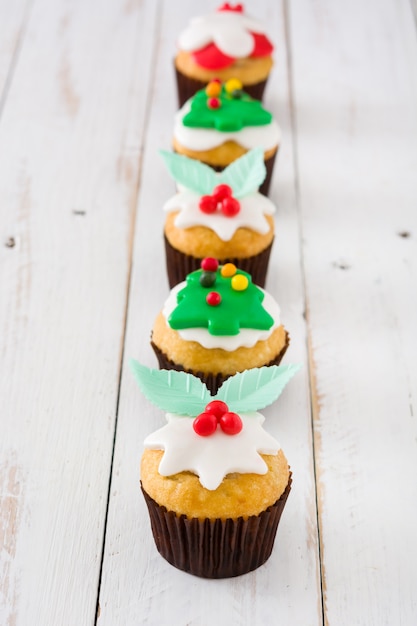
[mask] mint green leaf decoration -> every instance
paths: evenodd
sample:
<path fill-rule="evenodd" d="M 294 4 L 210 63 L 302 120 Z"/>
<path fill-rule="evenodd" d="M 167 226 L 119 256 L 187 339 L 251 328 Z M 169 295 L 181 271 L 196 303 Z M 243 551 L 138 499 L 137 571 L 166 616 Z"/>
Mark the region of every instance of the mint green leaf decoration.
<path fill-rule="evenodd" d="M 258 190 L 266 176 L 266 169 L 264 161 L 264 152 L 262 148 L 255 148 L 244 155 L 229 165 L 220 175 L 220 182 L 229 185 L 233 191 L 233 195 L 237 198 L 243 197 Z"/>
<path fill-rule="evenodd" d="M 173 370 L 163 370 L 151 369 L 141 364 L 132 358 L 129 363 L 131 369 L 140 389 L 147 399 L 164 411 L 177 414 L 195 416 L 204 411 L 205 405 L 213 399 L 205 384 L 198 378 L 184 372 L 180 372 Z"/>
<path fill-rule="evenodd" d="M 220 388 L 215 398 L 224 401 L 228 405 L 230 410 L 236 412 L 243 412 L 256 411 L 269 405 L 277 399 L 283 390 L 287 383 L 300 368 L 300 365 L 286 365 L 282 366 L 268 366 L 247 370 L 227 379 Z"/>
<path fill-rule="evenodd" d="M 213 189 L 219 182 L 215 171 L 209 166 L 194 159 L 171 152 L 160 150 L 161 155 L 170 174 L 175 181 L 190 190 L 200 195 L 210 195 Z"/>

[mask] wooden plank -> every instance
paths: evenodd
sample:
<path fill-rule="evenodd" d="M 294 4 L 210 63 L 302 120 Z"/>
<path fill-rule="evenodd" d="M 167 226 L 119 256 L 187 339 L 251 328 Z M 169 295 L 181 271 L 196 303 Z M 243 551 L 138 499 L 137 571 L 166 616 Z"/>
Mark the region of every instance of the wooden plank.
<path fill-rule="evenodd" d="M 283 7 L 281 3 L 257 2 L 256 13 L 267 21 L 277 46 L 277 64 L 266 96 L 269 107 L 276 112 L 284 133 L 282 151 L 279 157 L 272 195 L 278 201 L 277 236 L 267 286 L 281 303 L 285 323 L 293 336 L 286 362 L 304 362 L 304 369 L 289 386 L 277 405 L 266 411 L 270 429 L 279 439 L 290 460 L 294 475 L 294 486 L 281 522 L 273 555 L 266 565 L 255 572 L 237 579 L 218 581 L 201 580 L 174 569 L 161 558 L 154 547 L 147 512 L 139 487 L 139 465 L 144 437 L 164 421 L 163 415 L 142 397 L 127 366 L 128 359 L 133 357 L 150 366 L 157 367 L 149 342 L 150 328 L 168 292 L 162 238 L 163 216 L 162 205 L 172 195 L 174 188 L 157 153 L 157 149 L 170 147 L 176 101 L 172 65 L 176 37 L 190 16 L 205 12 L 206 3 L 188 0 L 174 5 L 166 1 L 163 7 L 159 48 L 138 210 L 134 250 L 134 269 L 132 279 L 113 474 L 100 599 L 100 626 L 119 624 L 266 624 L 271 623 L 317 625 L 322 623 L 311 432 L 306 359 L 306 333 L 300 267 L 299 235 L 295 197 L 292 136 L 290 118 Z"/>
<path fill-rule="evenodd" d="M 417 493 L 416 420 L 417 369 L 415 360 L 417 299 L 417 223 L 415 207 L 417 192 L 417 51 L 415 26 L 409 2 L 386 0 L 338 4 L 327 0 L 313 3 L 301 0 L 291 4 L 291 30 L 297 124 L 298 163 L 311 359 L 314 370 L 314 427 L 324 593 L 325 623 L 332 626 L 359 624 L 416 624 L 417 545 L 414 537 L 417 520 Z"/>
<path fill-rule="evenodd" d="M 137 191 L 142 127 L 145 115 L 150 66 L 142 60 L 151 57 L 157 4 L 92 1 L 38 0 L 33 8 L 14 77 L 0 121 L 0 271 L 1 403 L 0 522 L 1 568 L 0 591 L 0 622 L 11 626 L 33 624 L 93 624 L 95 618 L 124 332 L 132 234 Z"/>
<path fill-rule="evenodd" d="M 11 81 L 14 66 L 17 60 L 19 50 L 23 40 L 26 23 L 30 9 L 31 3 L 27 0 L 17 0 L 13 2 L 9 2 L 6 0 L 1 0 L 0 3 L 0 111 L 5 98 L 7 87 Z"/>

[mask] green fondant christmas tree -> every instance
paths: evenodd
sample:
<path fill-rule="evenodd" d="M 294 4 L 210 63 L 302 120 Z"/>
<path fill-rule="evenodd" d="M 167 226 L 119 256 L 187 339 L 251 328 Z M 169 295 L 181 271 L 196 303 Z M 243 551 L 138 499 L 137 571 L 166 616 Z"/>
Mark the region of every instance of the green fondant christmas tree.
<path fill-rule="evenodd" d="M 262 107 L 261 102 L 252 98 L 240 89 L 231 90 L 227 84 L 236 80 L 232 79 L 224 85 L 219 86 L 219 93 L 214 97 L 209 97 L 207 91 L 212 84 L 211 82 L 206 89 L 197 92 L 191 101 L 191 110 L 183 117 L 183 124 L 188 127 L 205 128 L 213 128 L 219 131 L 228 132 L 238 131 L 247 126 L 259 126 L 269 124 L 272 120 L 272 115 Z"/>
<path fill-rule="evenodd" d="M 269 330 L 275 321 L 262 305 L 264 294 L 259 288 L 252 283 L 250 275 L 238 269 L 231 263 L 220 267 L 215 259 L 207 258 L 202 260 L 202 269 L 187 275 L 186 286 L 177 293 L 177 306 L 172 312 L 168 320 L 169 325 L 176 330 L 191 328 L 205 328 L 213 335 L 237 335 L 242 328 Z"/>

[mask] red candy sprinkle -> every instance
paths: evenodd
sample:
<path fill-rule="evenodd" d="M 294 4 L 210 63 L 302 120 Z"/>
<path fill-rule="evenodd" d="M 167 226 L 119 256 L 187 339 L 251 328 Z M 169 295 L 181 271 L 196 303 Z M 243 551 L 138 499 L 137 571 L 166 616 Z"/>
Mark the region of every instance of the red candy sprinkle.
<path fill-rule="evenodd" d="M 217 420 L 216 416 L 212 413 L 208 413 L 204 412 L 199 415 L 194 419 L 193 424 L 193 428 L 196 433 L 201 436 L 209 436 L 213 434 L 216 430 L 217 426 Z"/>
<path fill-rule="evenodd" d="M 222 415 L 228 412 L 228 407 L 226 403 L 222 401 L 218 400 L 214 400 L 207 404 L 205 408 L 205 412 L 209 413 L 214 414 L 218 421 Z"/>
<path fill-rule="evenodd" d="M 207 100 L 207 106 L 212 109 L 216 109 L 220 108 L 221 104 L 220 99 L 216 97 L 212 97 Z"/>
<path fill-rule="evenodd" d="M 201 267 L 204 271 L 211 272 L 216 272 L 218 268 L 218 263 L 217 259 L 210 257 L 205 257 L 201 262 Z"/>
<path fill-rule="evenodd" d="M 213 400 L 205 406 L 205 411 L 196 417 L 193 422 L 193 428 L 196 433 L 201 436 L 209 436 L 215 433 L 218 423 L 226 435 L 236 435 L 242 430 L 243 426 L 242 420 L 238 414 L 229 411 L 226 403 L 219 400 Z"/>
<path fill-rule="evenodd" d="M 221 207 L 221 211 L 224 215 L 228 217 L 232 217 L 239 213 L 240 209 L 240 204 L 238 200 L 232 197 L 226 197 L 222 202 Z"/>
<path fill-rule="evenodd" d="M 230 435 L 235 435 L 239 433 L 242 429 L 243 425 L 242 421 L 239 415 L 235 413 L 231 412 L 226 412 L 220 417 L 219 422 L 221 428 L 225 434 Z"/>
<path fill-rule="evenodd" d="M 223 201 L 225 198 L 233 196 L 232 195 L 232 189 L 229 185 L 225 184 L 219 184 L 213 189 L 212 196 L 218 203 Z"/>
<path fill-rule="evenodd" d="M 221 301 L 221 297 L 219 293 L 214 291 L 207 294 L 206 299 L 207 304 L 211 306 L 217 306 L 219 305 Z"/>
<path fill-rule="evenodd" d="M 217 9 L 219 12 L 224 11 L 238 12 L 241 13 L 243 12 L 243 6 L 242 4 L 238 4 L 234 6 L 228 3 L 224 3 L 222 6 Z"/>
<path fill-rule="evenodd" d="M 206 195 L 201 197 L 199 203 L 199 207 L 202 212 L 207 214 L 214 213 L 217 209 L 217 203 L 215 199 L 211 196 Z"/>

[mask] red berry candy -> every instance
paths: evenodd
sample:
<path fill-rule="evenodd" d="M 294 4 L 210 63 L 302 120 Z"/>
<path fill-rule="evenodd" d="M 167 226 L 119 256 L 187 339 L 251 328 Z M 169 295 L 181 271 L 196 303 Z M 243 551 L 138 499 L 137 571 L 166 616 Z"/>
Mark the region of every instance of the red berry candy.
<path fill-rule="evenodd" d="M 219 305 L 221 301 L 221 297 L 219 293 L 214 291 L 213 291 L 206 295 L 206 302 L 211 306 L 217 306 Z"/>
<path fill-rule="evenodd" d="M 233 196 L 232 195 L 232 189 L 229 185 L 225 184 L 219 184 L 213 189 L 212 196 L 218 203 L 223 201 L 225 198 Z"/>
<path fill-rule="evenodd" d="M 221 104 L 219 98 L 215 97 L 209 97 L 207 101 L 207 106 L 211 109 L 216 109 L 220 108 Z"/>
<path fill-rule="evenodd" d="M 224 215 L 228 217 L 232 217 L 239 213 L 240 209 L 240 204 L 238 200 L 232 197 L 226 197 L 222 202 L 221 207 L 221 211 Z"/>
<path fill-rule="evenodd" d="M 200 436 L 209 436 L 213 434 L 216 430 L 217 426 L 217 419 L 214 414 L 204 412 L 199 415 L 194 419 L 193 424 L 193 428 L 196 433 Z"/>
<path fill-rule="evenodd" d="M 226 403 L 222 401 L 218 400 L 214 400 L 207 404 L 205 408 L 205 412 L 209 413 L 214 414 L 218 421 L 222 415 L 228 412 L 228 407 Z"/>
<path fill-rule="evenodd" d="M 242 429 L 243 425 L 242 421 L 239 415 L 235 413 L 231 412 L 225 412 L 220 418 L 219 422 L 221 428 L 225 434 L 230 435 L 235 435 L 239 433 Z"/>
<path fill-rule="evenodd" d="M 217 204 L 218 204 L 215 199 L 211 196 L 206 195 L 201 197 L 199 203 L 199 207 L 202 212 L 207 214 L 214 213 L 217 209 Z"/>
<path fill-rule="evenodd" d="M 219 263 L 218 263 L 217 259 L 210 257 L 205 257 L 201 262 L 201 267 L 204 271 L 211 272 L 216 272 L 218 268 Z"/>

